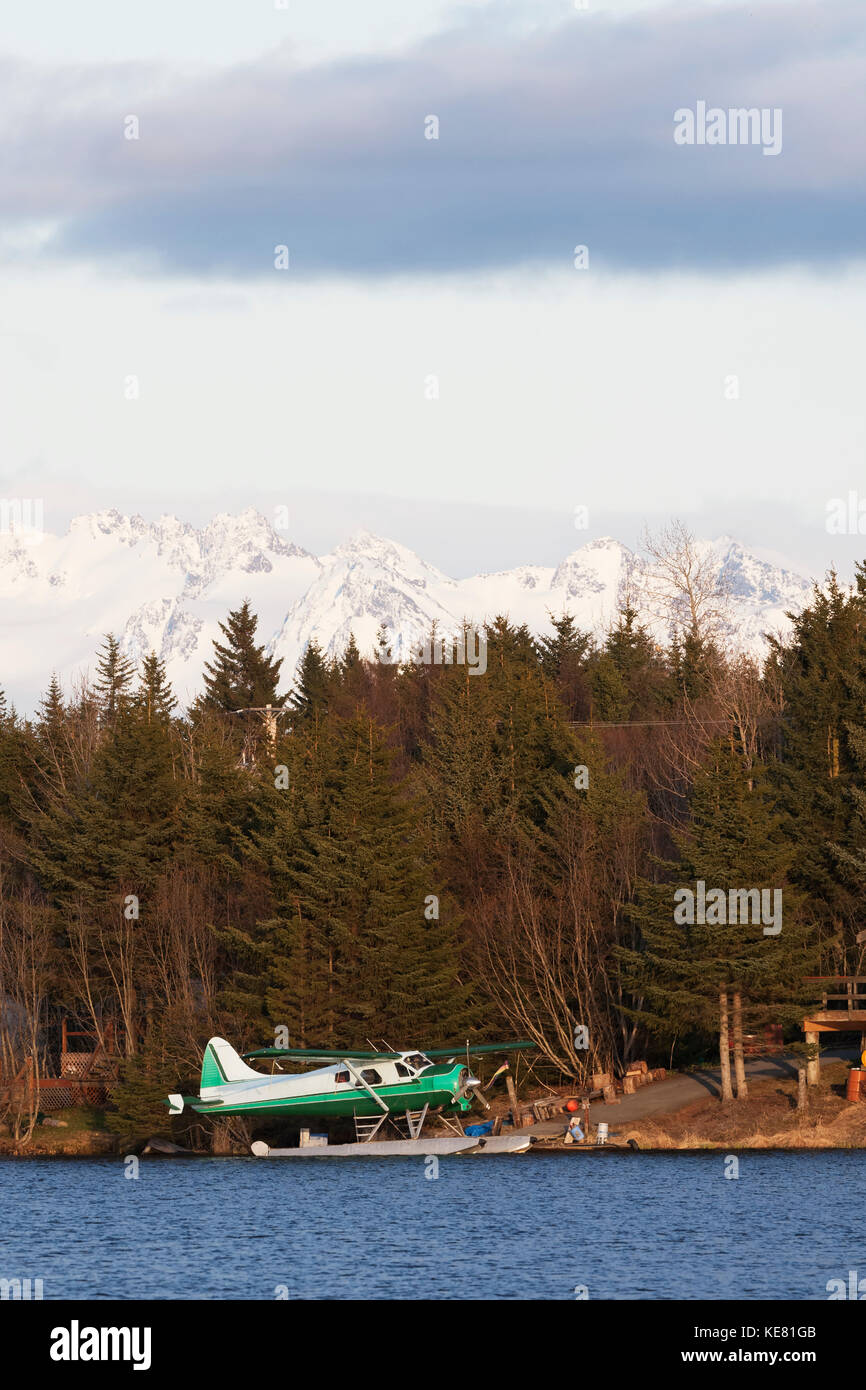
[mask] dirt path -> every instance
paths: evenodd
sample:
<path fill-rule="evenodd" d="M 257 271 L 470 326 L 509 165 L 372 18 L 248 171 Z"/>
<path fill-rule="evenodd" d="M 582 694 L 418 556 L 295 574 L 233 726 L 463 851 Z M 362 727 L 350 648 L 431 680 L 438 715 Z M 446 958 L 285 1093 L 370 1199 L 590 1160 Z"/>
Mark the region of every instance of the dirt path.
<path fill-rule="evenodd" d="M 702 1098 L 721 1095 L 720 1068 L 675 1074 L 662 1081 L 643 1087 L 632 1095 L 623 1096 L 615 1106 L 595 1101 L 590 1106 L 590 1120 L 594 1124 L 604 1120 L 610 1127 L 611 1133 L 638 1120 L 672 1113 Z M 746 1063 L 747 1077 L 796 1079 L 799 1059 L 782 1056 L 757 1058 Z M 565 1122 L 563 1118 L 540 1123 L 530 1128 L 537 1136 L 560 1134 Z M 821 1055 L 821 1064 L 857 1058 L 856 1050 L 838 1050 Z"/>

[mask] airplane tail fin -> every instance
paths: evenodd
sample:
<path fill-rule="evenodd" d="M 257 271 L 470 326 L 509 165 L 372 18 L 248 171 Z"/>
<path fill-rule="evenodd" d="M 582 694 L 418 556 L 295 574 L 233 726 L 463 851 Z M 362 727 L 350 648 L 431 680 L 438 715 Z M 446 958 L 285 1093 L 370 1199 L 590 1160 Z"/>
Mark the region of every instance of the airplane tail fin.
<path fill-rule="evenodd" d="M 209 1041 L 205 1049 L 202 1065 L 201 1078 L 201 1091 L 230 1082 L 261 1078 L 261 1074 L 246 1065 L 227 1041 L 219 1037 L 213 1037 Z"/>

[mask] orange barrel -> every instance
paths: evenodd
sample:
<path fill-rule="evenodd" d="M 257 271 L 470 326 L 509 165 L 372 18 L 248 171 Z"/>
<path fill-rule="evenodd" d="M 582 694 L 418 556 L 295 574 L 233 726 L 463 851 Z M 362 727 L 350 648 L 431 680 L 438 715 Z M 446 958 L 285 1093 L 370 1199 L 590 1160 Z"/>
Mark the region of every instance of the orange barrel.
<path fill-rule="evenodd" d="M 861 1087 L 863 1082 L 866 1077 L 866 1071 L 858 1068 L 853 1068 L 849 1071 L 846 1097 L 848 1101 L 859 1101 L 861 1098 Z"/>

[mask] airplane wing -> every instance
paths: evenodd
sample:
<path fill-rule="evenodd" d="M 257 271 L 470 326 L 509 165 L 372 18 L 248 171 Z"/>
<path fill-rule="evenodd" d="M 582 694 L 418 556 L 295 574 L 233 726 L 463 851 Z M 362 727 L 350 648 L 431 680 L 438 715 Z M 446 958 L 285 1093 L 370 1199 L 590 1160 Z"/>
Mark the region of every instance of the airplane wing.
<path fill-rule="evenodd" d="M 345 1061 L 364 1063 L 399 1060 L 403 1054 L 399 1052 L 379 1051 L 360 1051 L 348 1049 L 330 1050 L 274 1047 L 254 1050 L 241 1054 L 243 1060 L 288 1058 L 311 1064 L 326 1065 L 332 1062 L 339 1063 Z M 535 1050 L 538 1045 L 526 1039 L 512 1042 L 474 1044 L 470 1041 L 467 1048 L 470 1056 L 526 1050 Z M 419 1049 L 427 1058 L 434 1059 L 466 1056 L 467 1045 L 465 1041 L 448 1048 L 431 1049 Z"/>
<path fill-rule="evenodd" d="M 339 1063 L 346 1061 L 364 1063 L 376 1061 L 398 1061 L 402 1054 L 393 1052 L 379 1051 L 360 1051 L 348 1049 L 330 1050 L 279 1048 L 265 1048 L 242 1053 L 243 1060 L 288 1058 L 313 1064 L 325 1065 L 331 1062 Z"/>
<path fill-rule="evenodd" d="M 469 1056 L 474 1056 L 537 1049 L 537 1045 L 531 1041 L 520 1040 L 506 1043 L 490 1043 L 474 1044 L 470 1041 L 457 1044 L 449 1048 L 432 1049 L 425 1049 L 424 1054 L 430 1059 L 466 1056 L 468 1050 Z"/>

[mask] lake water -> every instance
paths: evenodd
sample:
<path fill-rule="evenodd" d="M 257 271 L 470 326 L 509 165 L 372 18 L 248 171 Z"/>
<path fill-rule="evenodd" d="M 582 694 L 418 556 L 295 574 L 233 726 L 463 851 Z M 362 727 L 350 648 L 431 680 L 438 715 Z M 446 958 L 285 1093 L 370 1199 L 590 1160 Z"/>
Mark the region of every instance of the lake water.
<path fill-rule="evenodd" d="M 738 1179 L 725 1179 L 725 1155 L 560 1153 L 441 1158 L 435 1179 L 424 1159 L 291 1160 L 243 1158 L 141 1159 L 138 1179 L 126 1179 L 124 1160 L 0 1160 L 0 1277 L 43 1278 L 45 1298 L 274 1298 L 281 1287 L 292 1298 L 574 1299 L 576 1286 L 585 1286 L 591 1299 L 827 1299 L 826 1282 L 866 1264 L 861 1218 L 866 1205 L 866 1152 L 740 1154 Z"/>

